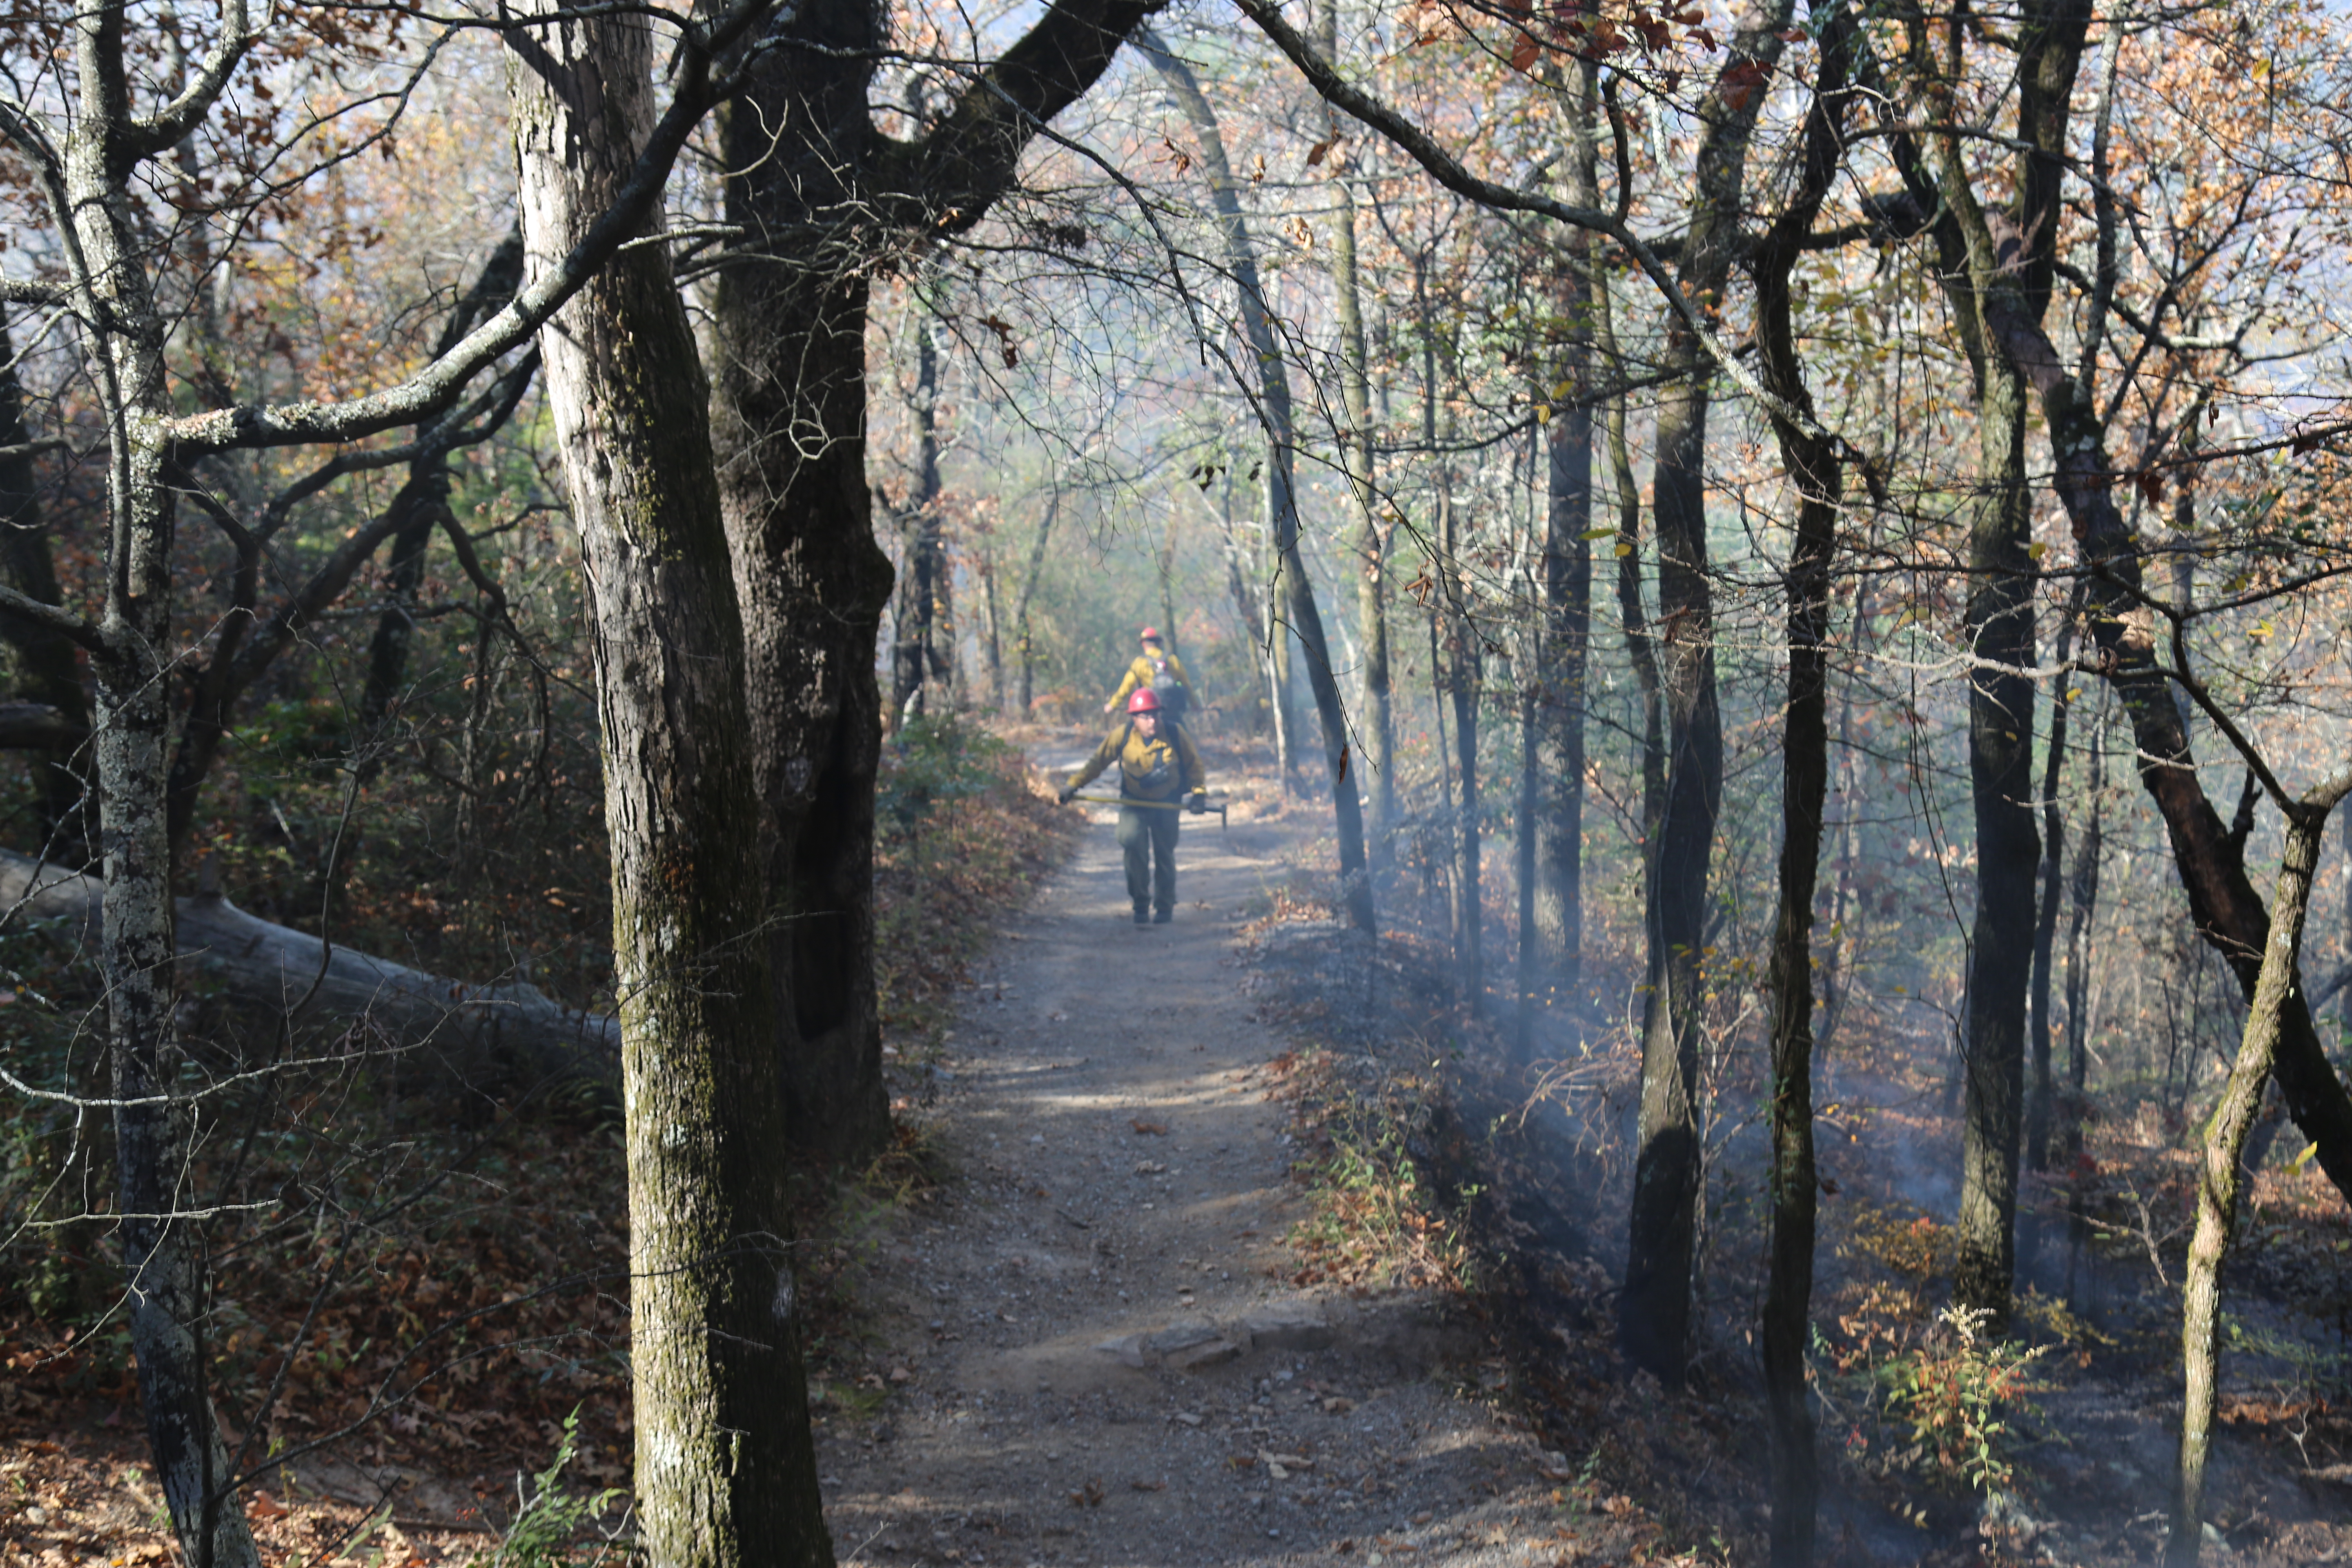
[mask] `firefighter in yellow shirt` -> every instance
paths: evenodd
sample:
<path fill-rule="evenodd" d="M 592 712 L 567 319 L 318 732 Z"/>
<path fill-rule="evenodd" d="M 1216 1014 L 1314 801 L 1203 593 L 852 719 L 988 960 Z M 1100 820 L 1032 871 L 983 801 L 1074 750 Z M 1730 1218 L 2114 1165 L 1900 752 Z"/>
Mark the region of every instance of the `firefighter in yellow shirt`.
<path fill-rule="evenodd" d="M 1195 815 L 1205 810 L 1205 773 L 1197 749 L 1180 726 L 1163 721 L 1159 699 L 1147 685 L 1127 700 L 1128 722 L 1108 735 L 1087 763 L 1068 779 L 1058 798 L 1067 805 L 1082 786 L 1100 774 L 1116 760 L 1119 765 L 1121 808 L 1116 837 L 1124 853 L 1126 876 L 1135 923 L 1166 923 L 1172 918 L 1176 876 L 1174 854 L 1179 833 L 1179 807 L 1187 805 Z"/>
<path fill-rule="evenodd" d="M 1140 630 L 1141 654 L 1132 661 L 1119 687 L 1102 708 L 1107 714 L 1125 706 L 1132 693 L 1142 689 L 1155 691 L 1166 720 L 1181 722 L 1189 700 L 1189 677 L 1175 654 L 1164 651 L 1160 632 L 1148 625 Z"/>

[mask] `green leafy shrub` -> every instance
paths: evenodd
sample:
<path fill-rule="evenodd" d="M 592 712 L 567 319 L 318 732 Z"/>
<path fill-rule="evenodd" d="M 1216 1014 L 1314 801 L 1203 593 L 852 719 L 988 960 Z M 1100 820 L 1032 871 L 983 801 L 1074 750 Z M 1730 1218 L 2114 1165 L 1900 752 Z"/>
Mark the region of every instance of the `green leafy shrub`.
<path fill-rule="evenodd" d="M 1938 1318 L 1952 1331 L 1947 1349 L 1929 1344 L 1887 1362 L 1880 1369 L 1888 1413 L 1907 1425 L 1915 1447 L 1909 1458 L 1917 1468 L 1965 1481 L 1979 1492 L 2006 1492 L 2014 1483 L 2014 1465 L 2008 1452 L 2011 1429 L 2004 1413 L 2021 1406 L 2032 1387 L 2030 1367 L 2049 1347 L 2027 1349 L 2011 1342 L 1983 1336 L 1990 1311 L 1956 1305 L 1943 1310 Z"/>
<path fill-rule="evenodd" d="M 563 1485 L 563 1476 L 577 1450 L 579 1413 L 576 1407 L 565 1419 L 561 1438 L 551 1466 L 532 1478 L 527 1495 L 520 1474 L 516 1478 L 520 1507 L 498 1548 L 488 1558 L 476 1558 L 473 1568 L 564 1568 L 574 1561 L 574 1542 L 603 1514 L 627 1495 L 623 1489 L 607 1489 L 584 1497 Z"/>

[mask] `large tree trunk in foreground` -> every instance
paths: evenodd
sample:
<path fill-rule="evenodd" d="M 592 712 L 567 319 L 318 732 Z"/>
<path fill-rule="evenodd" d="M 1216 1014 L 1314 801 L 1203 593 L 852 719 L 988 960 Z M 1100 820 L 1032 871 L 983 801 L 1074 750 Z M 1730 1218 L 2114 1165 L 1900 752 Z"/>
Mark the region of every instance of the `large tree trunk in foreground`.
<path fill-rule="evenodd" d="M 817 1486 L 788 1247 L 787 1145 L 773 1033 L 760 861 L 740 852 L 760 832 L 742 675 L 742 642 L 707 420 L 708 393 L 665 251 L 656 244 L 625 253 L 541 329 L 551 404 L 582 548 L 599 695 L 622 1033 L 630 1201 L 632 1373 L 636 1500 L 646 1552 L 663 1565 L 830 1564 L 834 1557 Z M 653 116 L 650 26 L 641 17 L 576 21 L 514 36 L 511 85 L 527 247 L 534 272 L 566 252 L 624 181 Z"/>
<path fill-rule="evenodd" d="M 2288 808 L 2286 841 L 2272 904 L 2272 923 L 2237 1058 L 2219 1104 L 2208 1122 L 2201 1152 L 2196 1219 L 2183 1283 L 2184 1412 L 2179 1444 L 2176 1490 L 2165 1559 L 2168 1568 L 2191 1568 L 2199 1561 L 2203 1526 L 2201 1505 L 2216 1396 L 2219 1277 L 2234 1225 L 2244 1176 L 2242 1155 L 2282 1040 L 2288 993 L 2297 986 L 2298 955 L 2326 823 L 2332 809 L 2352 790 L 2352 773 L 2344 773 L 2308 793 Z"/>
<path fill-rule="evenodd" d="M 889 1136 L 874 973 L 873 795 L 881 737 L 875 648 L 892 574 L 874 538 L 866 472 L 866 323 L 873 270 L 912 237 L 968 229 L 1009 188 L 1028 138 L 1100 76 L 1124 37 L 1158 0 L 1057 0 L 913 142 L 887 139 L 875 126 L 867 90 L 887 26 L 876 0 L 844 0 L 782 12 L 721 125 L 726 218 L 747 232 L 741 260 L 720 273 L 711 300 L 716 447 L 747 647 L 747 704 L 761 802 L 777 1037 L 793 1147 L 814 1156 L 850 1161 L 878 1151 Z"/>
<path fill-rule="evenodd" d="M 883 721 L 874 652 L 893 574 L 874 538 L 866 465 L 866 334 L 870 277 L 859 248 L 855 178 L 868 162 L 867 73 L 824 54 L 782 47 L 755 67 L 749 92 L 722 112 L 725 163 L 745 173 L 726 184 L 727 218 L 757 235 L 821 226 L 844 242 L 825 247 L 779 236 L 747 247 L 768 258 L 722 271 L 712 294 L 712 342 L 721 486 L 747 642 L 747 699 L 765 828 L 758 837 L 772 901 L 770 951 L 791 1148 L 814 1155 L 856 1161 L 879 1149 L 888 1132 L 874 980 L 873 798 Z M 781 26 L 796 40 L 831 50 L 868 51 L 882 43 L 878 12 L 866 5 L 810 7 Z"/>
<path fill-rule="evenodd" d="M 1669 329 L 1664 356 L 1675 379 L 1658 398 L 1654 490 L 1659 566 L 1663 689 L 1668 726 L 1665 800 L 1650 891 L 1661 973 L 1645 1005 L 1637 1154 L 1630 1215 L 1626 1282 L 1619 1302 L 1619 1338 L 1632 1362 L 1679 1389 L 1689 1359 L 1692 1281 L 1702 1167 L 1696 1095 L 1706 889 L 1722 790 L 1723 737 L 1717 687 L 1706 502 L 1706 450 L 1712 363 L 1693 333 L 1677 322 Z M 1717 308 L 1729 281 L 1749 142 L 1764 93 L 1732 89 L 1707 92 L 1679 282 L 1704 310 Z M 1732 42 L 1725 70 L 1771 67 L 1780 55 L 1794 0 L 1768 0 Z"/>

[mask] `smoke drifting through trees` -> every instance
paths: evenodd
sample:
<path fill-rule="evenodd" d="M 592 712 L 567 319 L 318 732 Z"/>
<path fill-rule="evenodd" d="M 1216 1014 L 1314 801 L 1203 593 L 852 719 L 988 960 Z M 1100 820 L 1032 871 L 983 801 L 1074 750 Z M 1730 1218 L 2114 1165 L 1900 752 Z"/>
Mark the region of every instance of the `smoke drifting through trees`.
<path fill-rule="evenodd" d="M 1595 1059 L 1635 1081 L 1582 1127 L 1612 1151 L 1578 1226 L 1613 1270 L 1626 1357 L 1669 1389 L 1761 1387 L 1772 1423 L 1775 1560 L 1811 1553 L 1815 1233 L 1847 1239 L 1832 1182 L 1952 1225 L 1951 1291 L 2017 1333 L 2033 1268 L 2018 1239 L 2086 1215 L 2142 1109 L 2162 1149 L 2210 1114 L 2187 1323 L 2192 1379 L 2172 1552 L 2194 1556 L 2221 1243 L 2267 1078 L 2300 1131 L 2276 1147 L 2352 1191 L 2352 1116 L 2320 976 L 2265 967 L 2283 934 L 2249 868 L 2278 861 L 2316 955 L 2344 910 L 2296 781 L 2333 774 L 2344 744 L 2343 616 L 2341 23 L 2293 5 L 2188 16 L 2039 0 L 2006 15 L 1444 6 L 1186 14 L 1065 0 L 1018 35 L 848 4 L 657 24 L 679 64 L 628 127 L 638 143 L 521 268 L 513 195 L 445 123 L 487 101 L 491 39 L 520 61 L 572 22 L 115 8 L 27 16 L 9 105 L 0 616 L 28 742 L 14 840 L 105 879 L 106 1072 L 56 1080 L 110 1121 L 132 1319 L 159 1479 L 192 1557 L 254 1561 L 206 1384 L 206 1229 L 172 1195 L 217 1124 L 205 1097 L 253 1065 L 185 1029 L 173 899 L 232 887 L 324 934 L 433 943 L 466 926 L 525 802 L 548 823 L 631 746 L 616 659 L 691 597 L 740 679 L 658 722 L 692 755 L 656 793 L 758 863 L 688 958 L 757 948 L 732 973 L 766 997 L 706 1035 L 758 1034 L 778 1082 L 743 1137 L 852 1165 L 890 1144 L 870 885 L 885 731 L 914 714 L 1087 721 L 1148 620 L 1194 669 L 1202 730 L 1276 741 L 1301 812 L 1328 824 L 1328 907 L 1349 930 L 1444 943 L 1463 1013 L 1505 1023 L 1532 1071 Z M 615 551 L 636 520 L 593 516 L 605 448 L 532 357 L 592 278 L 685 303 L 707 353 L 725 582 L 656 591 L 623 637 Z M 563 1000 L 603 1008 L 646 979 L 637 889 L 663 852 L 615 817 L 566 841 L 540 902 L 589 886 Z M 1958 1118 L 1870 1163 L 1827 1133 L 1948 1082 Z M 448 885 L 386 896 L 409 809 L 453 843 Z M 461 237 L 436 235 L 398 182 L 487 181 Z M 511 921 L 446 944 L 497 970 Z M 740 1229 L 781 1226 L 757 1192 Z M 740 758 L 697 746 L 733 724 Z"/>

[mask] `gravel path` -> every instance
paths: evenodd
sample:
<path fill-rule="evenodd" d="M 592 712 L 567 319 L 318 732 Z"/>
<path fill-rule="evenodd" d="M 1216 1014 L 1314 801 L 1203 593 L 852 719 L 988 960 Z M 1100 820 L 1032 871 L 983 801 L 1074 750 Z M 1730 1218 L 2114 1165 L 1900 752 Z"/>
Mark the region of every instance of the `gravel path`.
<path fill-rule="evenodd" d="M 844 1563 L 1164 1565 L 1315 1561 L 1493 1563 L 1579 1561 L 1564 1470 L 1483 1393 L 1502 1375 L 1478 1361 L 1479 1337 L 1433 1300 L 1305 1294 L 1288 1287 L 1285 1235 L 1305 1211 L 1290 1180 L 1285 1109 L 1264 1099 L 1259 1069 L 1285 1047 L 1244 995 L 1234 934 L 1281 872 L 1279 824 L 1186 820 L 1176 922 L 1138 929 L 1130 921 L 1108 808 L 1097 808 L 1075 855 L 1016 918 L 956 1025 L 934 1129 L 957 1177 L 939 1198 L 897 1216 L 868 1277 L 874 1374 L 837 1398 L 818 1436 L 835 1548 Z"/>

